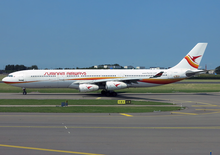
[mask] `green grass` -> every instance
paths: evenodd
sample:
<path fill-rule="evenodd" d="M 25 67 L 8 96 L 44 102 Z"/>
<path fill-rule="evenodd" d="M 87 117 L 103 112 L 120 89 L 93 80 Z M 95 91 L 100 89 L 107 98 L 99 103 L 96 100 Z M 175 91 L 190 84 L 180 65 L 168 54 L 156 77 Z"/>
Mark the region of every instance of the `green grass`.
<path fill-rule="evenodd" d="M 0 108 L 0 112 L 26 112 L 45 113 L 143 113 L 157 111 L 169 111 L 180 110 L 180 107 L 139 107 L 119 106 L 117 107 L 96 107 L 92 106 L 88 107 L 84 107 L 78 106 L 80 107 L 2 107 Z"/>
<path fill-rule="evenodd" d="M 3 78 L 7 76 L 7 74 L 0 74 L 0 80 L 2 81 Z"/>
<path fill-rule="evenodd" d="M 66 100 L 56 99 L 47 99 L 43 100 L 29 99 L 0 99 L 0 105 L 61 105 L 61 102 L 66 102 Z M 117 105 L 117 100 L 68 100 L 68 104 L 71 105 Z M 172 105 L 172 103 L 153 102 L 144 101 L 131 101 L 131 104 L 134 105 Z"/>
<path fill-rule="evenodd" d="M 0 112 L 28 112 L 49 113 L 140 113 L 158 111 L 167 111 L 180 110 L 180 107 L 165 107 L 161 106 L 159 107 L 155 107 L 155 105 L 173 105 L 170 103 L 153 102 L 141 101 L 131 101 L 133 106 L 134 105 L 150 105 L 152 106 L 144 107 L 143 106 L 139 107 L 118 105 L 117 104 L 117 100 L 68 100 L 68 104 L 71 105 L 115 105 L 117 106 L 111 107 L 107 106 L 103 107 L 91 106 L 85 106 L 63 107 L 12 107 L 2 107 L 0 108 Z M 65 102 L 65 100 L 51 100 L 53 99 L 45 100 L 41 100 L 27 99 L 29 100 L 21 99 L 1 99 L 0 101 L 0 105 L 61 105 L 61 102 Z"/>
<path fill-rule="evenodd" d="M 220 79 L 186 79 L 181 81 L 179 82 L 220 82 Z"/>
<path fill-rule="evenodd" d="M 78 93 L 79 91 L 74 89 L 64 88 L 35 88 L 31 89 L 27 88 L 27 91 L 28 93 L 33 92 L 50 93 Z M 4 83 L 0 83 L 0 93 L 21 93 L 23 92 L 22 88 L 18 87 L 13 87 L 15 86 L 8 85 Z"/>
<path fill-rule="evenodd" d="M 197 92 L 220 92 L 220 84 L 187 84 L 181 83 L 183 84 L 172 84 L 164 85 L 156 87 L 140 88 L 132 88 L 124 89 L 116 91 L 116 92 L 123 93 L 167 93 L 184 92 L 188 93 Z M 79 91 L 74 89 L 64 88 L 47 88 L 31 89 L 27 88 L 27 92 L 29 93 L 31 92 L 50 93 L 79 93 Z M 0 83 L 0 93 L 22 93 L 22 89 L 18 87 L 13 87 L 13 86 L 2 83 Z M 96 91 L 94 92 L 87 92 L 90 93 L 100 93 L 100 91 Z"/>
<path fill-rule="evenodd" d="M 182 83 L 184 84 L 170 84 L 156 87 L 142 88 L 133 88 L 125 89 L 117 91 L 117 92 L 132 93 L 171 93 L 182 92 L 189 93 L 206 92 L 220 92 L 220 84 L 186 84 Z"/>

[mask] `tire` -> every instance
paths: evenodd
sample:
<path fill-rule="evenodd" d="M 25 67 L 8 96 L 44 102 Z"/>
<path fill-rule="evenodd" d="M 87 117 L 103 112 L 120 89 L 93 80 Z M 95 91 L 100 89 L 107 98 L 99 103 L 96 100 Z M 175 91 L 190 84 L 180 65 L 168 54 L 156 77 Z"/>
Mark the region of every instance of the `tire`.
<path fill-rule="evenodd" d="M 111 94 L 108 90 L 105 94 L 108 98 Z"/>
<path fill-rule="evenodd" d="M 101 93 L 101 95 L 106 95 L 106 91 L 102 90 Z"/>
<path fill-rule="evenodd" d="M 116 92 L 112 92 L 111 95 L 111 96 L 116 97 L 117 95 L 117 93 Z"/>

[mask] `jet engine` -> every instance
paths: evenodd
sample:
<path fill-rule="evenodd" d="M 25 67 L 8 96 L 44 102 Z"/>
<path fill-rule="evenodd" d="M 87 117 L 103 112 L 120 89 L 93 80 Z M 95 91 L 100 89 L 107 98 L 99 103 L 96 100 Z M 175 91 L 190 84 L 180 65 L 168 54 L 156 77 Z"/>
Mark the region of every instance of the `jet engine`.
<path fill-rule="evenodd" d="M 95 91 L 99 89 L 99 86 L 94 84 L 80 84 L 79 86 L 79 90 L 80 92 L 84 92 Z"/>
<path fill-rule="evenodd" d="M 114 90 L 126 88 L 129 86 L 125 83 L 123 82 L 117 82 L 109 81 L 111 82 L 106 82 L 106 87 L 105 85 L 106 90 Z"/>

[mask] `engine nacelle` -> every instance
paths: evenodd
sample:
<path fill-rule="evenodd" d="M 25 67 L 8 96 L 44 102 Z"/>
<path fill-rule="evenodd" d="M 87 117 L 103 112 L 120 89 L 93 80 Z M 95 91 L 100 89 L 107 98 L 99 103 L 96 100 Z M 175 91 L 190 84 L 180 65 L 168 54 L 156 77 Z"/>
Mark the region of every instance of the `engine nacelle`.
<path fill-rule="evenodd" d="M 79 86 L 79 90 L 80 92 L 84 92 L 95 91 L 99 89 L 99 86 L 94 84 L 80 84 Z"/>
<path fill-rule="evenodd" d="M 122 82 L 117 82 L 109 81 L 111 82 L 106 82 L 106 87 L 105 85 L 106 90 L 114 90 L 127 88 L 128 86 L 126 83 Z"/>

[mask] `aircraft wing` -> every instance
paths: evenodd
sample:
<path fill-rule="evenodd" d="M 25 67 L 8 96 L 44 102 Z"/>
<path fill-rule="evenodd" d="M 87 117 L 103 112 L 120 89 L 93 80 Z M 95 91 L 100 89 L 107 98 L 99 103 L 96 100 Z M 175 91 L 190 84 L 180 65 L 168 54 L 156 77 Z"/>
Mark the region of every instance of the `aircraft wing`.
<path fill-rule="evenodd" d="M 164 71 L 160 72 L 157 74 L 151 77 L 131 77 L 115 78 L 106 79 L 94 80 L 79 80 L 73 83 L 85 84 L 98 83 L 100 83 L 110 81 L 122 81 L 126 83 L 137 83 L 137 81 L 138 81 L 149 78 L 156 78 L 161 77 L 164 72 L 162 72 Z"/>

